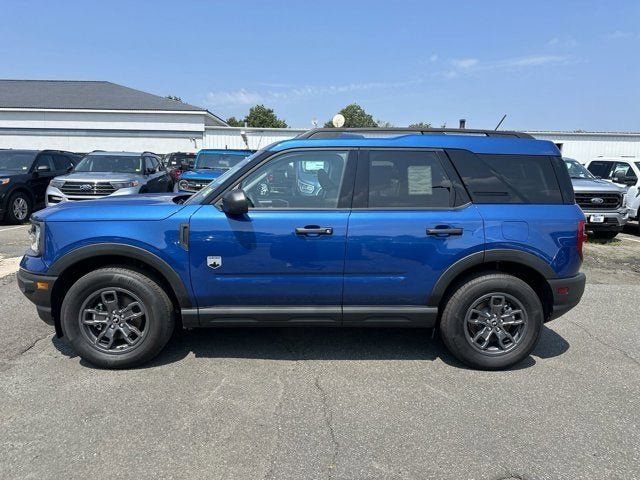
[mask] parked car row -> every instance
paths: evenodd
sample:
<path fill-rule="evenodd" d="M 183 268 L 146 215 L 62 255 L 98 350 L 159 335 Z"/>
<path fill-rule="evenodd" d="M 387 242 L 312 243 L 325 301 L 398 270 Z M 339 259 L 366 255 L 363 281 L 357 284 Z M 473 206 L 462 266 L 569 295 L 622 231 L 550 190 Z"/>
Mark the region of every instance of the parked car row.
<path fill-rule="evenodd" d="M 194 193 L 253 152 L 246 150 L 202 150 L 199 155 L 187 152 L 175 152 L 162 156 L 149 152 L 119 152 L 97 151 L 81 154 L 57 150 L 28 150 L 6 149 L 0 151 L 0 221 L 15 224 L 26 222 L 33 211 L 44 206 L 53 206 L 64 202 L 90 200 L 107 196 L 168 192 L 178 191 Z M 183 189 L 176 188 L 180 181 Z M 196 165 L 197 170 L 190 172 Z"/>
<path fill-rule="evenodd" d="M 599 157 L 588 162 L 585 167 L 576 160 L 568 158 L 563 158 L 570 174 L 575 194 L 576 202 L 584 212 L 587 222 L 586 227 L 596 237 L 612 239 L 620 232 L 629 220 L 639 220 L 640 194 L 640 162 L 631 157 Z"/>

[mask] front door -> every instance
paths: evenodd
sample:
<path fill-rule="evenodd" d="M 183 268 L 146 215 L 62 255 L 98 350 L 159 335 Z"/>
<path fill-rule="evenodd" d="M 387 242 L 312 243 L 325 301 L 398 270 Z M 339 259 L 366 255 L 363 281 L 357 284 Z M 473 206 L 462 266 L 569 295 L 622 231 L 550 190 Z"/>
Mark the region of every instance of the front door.
<path fill-rule="evenodd" d="M 38 204 L 43 203 L 45 199 L 45 192 L 50 182 L 55 176 L 63 174 L 67 172 L 56 172 L 55 164 L 52 155 L 48 153 L 41 153 L 37 158 L 32 168 L 32 190 L 35 196 L 35 203 Z"/>
<path fill-rule="evenodd" d="M 345 248 L 355 157 L 350 151 L 305 150 L 283 153 L 271 158 L 248 174 L 235 187 L 242 188 L 253 205 L 245 216 L 231 217 L 224 214 L 217 205 L 204 205 L 191 217 L 189 247 L 192 285 L 197 297 L 201 324 L 250 323 L 267 320 L 275 324 L 307 323 L 312 324 L 336 324 L 340 322 Z"/>
<path fill-rule="evenodd" d="M 483 223 L 479 213 L 456 187 L 455 173 L 442 152 L 427 150 L 398 150 L 386 149 L 361 152 L 353 209 L 349 220 L 345 272 L 344 297 L 344 325 L 375 324 L 403 325 L 408 324 L 431 326 L 437 312 L 433 306 L 428 306 L 428 300 L 435 283 L 447 268 L 463 257 L 483 250 L 484 240 Z"/>

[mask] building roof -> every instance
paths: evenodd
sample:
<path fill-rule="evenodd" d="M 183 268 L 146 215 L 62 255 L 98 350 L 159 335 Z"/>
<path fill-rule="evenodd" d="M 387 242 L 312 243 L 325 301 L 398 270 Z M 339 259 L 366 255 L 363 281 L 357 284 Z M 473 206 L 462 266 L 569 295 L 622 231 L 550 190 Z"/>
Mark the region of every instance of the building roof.
<path fill-rule="evenodd" d="M 197 111 L 208 113 L 205 109 L 141 91 L 106 81 L 36 80 L 0 80 L 0 108 L 54 109 L 121 110 L 185 111 Z"/>

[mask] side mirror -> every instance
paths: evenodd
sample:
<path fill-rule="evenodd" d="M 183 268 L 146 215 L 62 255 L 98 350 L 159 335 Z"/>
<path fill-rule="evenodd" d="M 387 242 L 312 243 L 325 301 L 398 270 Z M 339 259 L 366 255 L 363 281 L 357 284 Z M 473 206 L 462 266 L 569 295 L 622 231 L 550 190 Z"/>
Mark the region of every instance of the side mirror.
<path fill-rule="evenodd" d="M 240 189 L 235 189 L 227 192 L 222 198 L 222 209 L 227 215 L 236 216 L 243 215 L 248 213 L 249 205 L 249 201 L 244 191 Z"/>
<path fill-rule="evenodd" d="M 51 170 L 51 168 L 47 165 L 38 165 L 36 169 L 37 172 L 50 172 Z"/>

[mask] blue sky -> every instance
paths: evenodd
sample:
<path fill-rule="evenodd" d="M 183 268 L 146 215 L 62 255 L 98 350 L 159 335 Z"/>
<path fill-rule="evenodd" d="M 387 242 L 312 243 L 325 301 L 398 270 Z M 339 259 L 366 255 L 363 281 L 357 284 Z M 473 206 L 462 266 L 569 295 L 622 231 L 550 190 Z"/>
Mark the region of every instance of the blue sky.
<path fill-rule="evenodd" d="M 107 80 L 161 95 L 172 94 L 223 117 L 245 115 L 251 105 L 263 102 L 294 127 L 310 127 L 313 117 L 322 123 L 349 102 L 357 102 L 376 118 L 400 126 L 419 121 L 456 126 L 459 118 L 466 118 L 468 127 L 493 128 L 504 113 L 509 114 L 502 128 L 538 130 L 571 130 L 640 131 L 640 1 L 599 2 L 517 1 L 449 2 L 413 1 L 251 1 L 101 1 L 44 2 L 3 0 L 0 21 L 0 78 Z"/>

